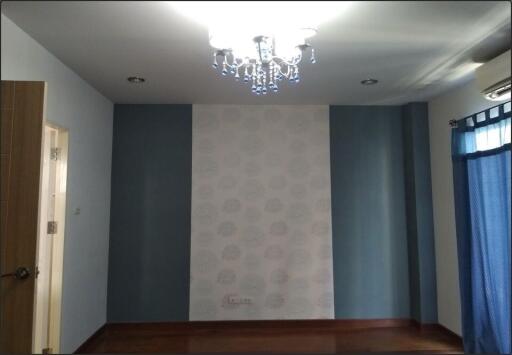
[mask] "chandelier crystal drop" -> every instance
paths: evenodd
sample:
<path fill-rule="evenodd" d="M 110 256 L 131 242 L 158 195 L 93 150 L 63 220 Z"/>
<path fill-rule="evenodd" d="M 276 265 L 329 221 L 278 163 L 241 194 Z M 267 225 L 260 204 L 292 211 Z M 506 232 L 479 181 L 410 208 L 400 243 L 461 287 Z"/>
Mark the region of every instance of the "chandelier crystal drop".
<path fill-rule="evenodd" d="M 214 47 L 212 67 L 219 70 L 223 76 L 233 75 L 236 81 L 241 80 L 251 86 L 251 91 L 257 95 L 265 95 L 270 92 L 277 93 L 282 83 L 286 80 L 292 83 L 300 82 L 299 65 L 304 55 L 309 54 L 311 63 L 316 63 L 314 48 L 305 39 L 314 35 L 316 31 L 312 29 L 303 29 L 300 34 L 286 38 L 277 38 L 271 35 L 260 35 L 253 38 L 252 48 L 248 45 L 237 48 L 219 48 L 216 40 L 215 36 L 210 35 L 210 44 Z M 277 49 L 280 49 L 283 54 L 278 54 Z"/>

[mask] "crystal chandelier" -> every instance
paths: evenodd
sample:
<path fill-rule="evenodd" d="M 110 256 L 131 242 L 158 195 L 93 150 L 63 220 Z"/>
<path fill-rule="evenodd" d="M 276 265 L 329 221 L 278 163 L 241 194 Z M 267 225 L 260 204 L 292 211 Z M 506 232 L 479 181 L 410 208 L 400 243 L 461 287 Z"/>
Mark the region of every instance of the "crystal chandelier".
<path fill-rule="evenodd" d="M 222 48 L 222 43 L 227 41 L 216 41 L 216 35 L 210 35 L 210 45 L 214 47 L 212 67 L 220 69 L 221 74 L 225 76 L 231 73 L 237 81 L 241 79 L 245 83 L 250 83 L 252 92 L 258 95 L 265 95 L 270 91 L 277 93 L 282 82 L 286 80 L 292 83 L 300 82 L 299 64 L 306 53 L 310 54 L 311 63 L 316 63 L 314 48 L 305 39 L 316 35 L 316 30 L 307 28 L 300 30 L 292 36 L 258 35 L 237 48 Z"/>
<path fill-rule="evenodd" d="M 176 11 L 200 25 L 206 27 L 209 33 L 209 43 L 213 50 L 213 66 L 225 76 L 231 76 L 250 85 L 253 92 L 257 95 L 266 95 L 269 91 L 278 92 L 286 80 L 294 84 L 300 81 L 299 65 L 304 57 L 310 58 L 311 62 L 316 63 L 314 50 L 308 40 L 316 34 L 316 29 L 343 13 L 350 3 L 349 1 L 171 1 L 171 5 Z"/>

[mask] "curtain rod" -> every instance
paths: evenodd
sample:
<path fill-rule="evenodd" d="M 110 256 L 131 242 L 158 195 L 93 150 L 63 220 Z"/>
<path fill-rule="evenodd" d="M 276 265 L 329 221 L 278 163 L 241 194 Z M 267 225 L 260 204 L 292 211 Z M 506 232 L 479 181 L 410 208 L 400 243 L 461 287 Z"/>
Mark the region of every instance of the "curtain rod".
<path fill-rule="evenodd" d="M 460 120 L 464 120 L 473 117 L 475 117 L 480 114 L 485 112 L 485 113 L 489 112 L 493 109 L 498 108 L 500 108 L 500 114 L 504 113 L 503 112 L 503 108 L 506 104 L 510 102 L 511 101 L 507 101 L 475 113 L 459 120 L 453 119 L 449 121 L 449 125 L 453 128 L 458 126 L 458 121 Z M 487 119 L 487 114 L 486 117 Z"/>

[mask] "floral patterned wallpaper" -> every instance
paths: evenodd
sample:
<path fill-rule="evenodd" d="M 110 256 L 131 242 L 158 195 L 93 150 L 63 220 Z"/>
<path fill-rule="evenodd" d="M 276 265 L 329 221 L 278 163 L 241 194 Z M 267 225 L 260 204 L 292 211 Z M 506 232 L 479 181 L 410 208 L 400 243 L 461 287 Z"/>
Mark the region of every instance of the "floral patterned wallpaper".
<path fill-rule="evenodd" d="M 334 317 L 332 262 L 331 205 L 329 141 L 329 106 L 247 106 L 193 105 L 192 210 L 190 320 L 320 319 Z"/>

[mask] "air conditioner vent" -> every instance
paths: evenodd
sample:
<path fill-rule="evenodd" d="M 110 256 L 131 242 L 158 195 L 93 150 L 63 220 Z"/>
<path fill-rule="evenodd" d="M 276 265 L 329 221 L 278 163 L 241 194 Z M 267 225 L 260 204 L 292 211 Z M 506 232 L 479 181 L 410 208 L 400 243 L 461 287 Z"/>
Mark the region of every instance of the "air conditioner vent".
<path fill-rule="evenodd" d="M 486 98 L 493 101 L 498 101 L 505 100 L 510 98 L 511 86 L 511 79 L 510 77 L 485 90 L 483 93 Z"/>
<path fill-rule="evenodd" d="M 476 73 L 477 84 L 483 96 L 487 99 L 495 101 L 498 101 L 510 99 L 511 93 L 511 52 L 509 49 L 508 51 L 477 68 Z"/>

